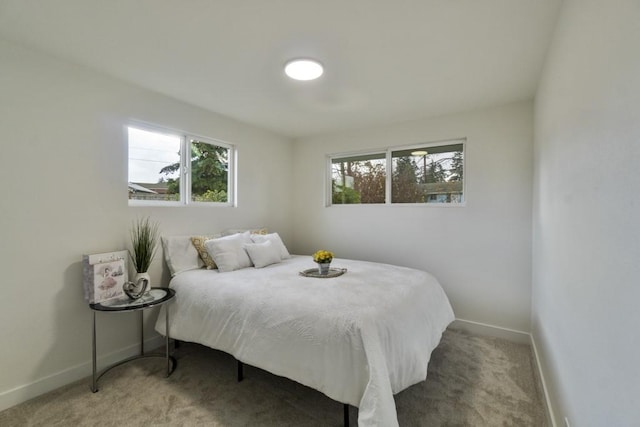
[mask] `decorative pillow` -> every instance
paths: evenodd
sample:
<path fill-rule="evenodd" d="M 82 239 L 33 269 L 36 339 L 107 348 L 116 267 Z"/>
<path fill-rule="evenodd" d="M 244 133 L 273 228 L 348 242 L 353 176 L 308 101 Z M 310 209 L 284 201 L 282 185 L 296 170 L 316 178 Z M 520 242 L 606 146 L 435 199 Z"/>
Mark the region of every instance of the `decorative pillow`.
<path fill-rule="evenodd" d="M 172 277 L 184 271 L 202 268 L 204 263 L 199 256 L 197 251 L 191 241 L 190 236 L 161 236 L 164 257 Z"/>
<path fill-rule="evenodd" d="M 261 243 L 248 243 L 243 245 L 243 247 L 247 252 L 252 262 L 256 268 L 262 268 L 269 265 L 281 262 L 280 249 L 273 245 L 272 242 L 267 240 Z"/>
<path fill-rule="evenodd" d="M 255 243 L 261 243 L 266 241 L 270 241 L 273 245 L 279 251 L 281 259 L 286 259 L 291 258 L 291 256 L 283 242 L 278 233 L 272 233 L 264 235 L 255 234 L 251 235 L 251 240 Z"/>
<path fill-rule="evenodd" d="M 221 236 L 217 236 L 192 236 L 191 239 L 192 244 L 195 248 L 199 256 L 204 263 L 207 269 L 213 269 L 217 268 L 217 267 L 214 261 L 210 256 L 205 247 L 205 241 Z"/>
<path fill-rule="evenodd" d="M 268 229 L 263 227 L 262 228 L 240 229 L 228 229 L 224 230 L 221 234 L 222 236 L 226 236 L 240 233 L 244 233 L 248 231 L 251 233 L 249 234 L 265 235 L 268 233 Z"/>
<path fill-rule="evenodd" d="M 242 245 L 252 243 L 247 230 L 247 232 L 235 234 L 228 236 L 207 240 L 205 242 L 205 247 L 209 255 L 214 261 L 217 267 L 220 272 L 227 272 L 253 266 L 251 260 Z"/>

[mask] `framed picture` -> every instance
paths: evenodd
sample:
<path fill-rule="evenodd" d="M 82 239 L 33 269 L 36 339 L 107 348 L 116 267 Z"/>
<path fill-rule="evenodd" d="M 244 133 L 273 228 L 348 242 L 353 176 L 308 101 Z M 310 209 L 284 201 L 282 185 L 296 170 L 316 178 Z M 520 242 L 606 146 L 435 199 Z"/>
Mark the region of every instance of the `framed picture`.
<path fill-rule="evenodd" d="M 83 281 L 85 301 L 90 304 L 99 303 L 110 300 L 125 297 L 123 286 L 128 279 L 127 274 L 127 263 L 128 251 L 120 251 L 87 255 L 83 255 Z"/>

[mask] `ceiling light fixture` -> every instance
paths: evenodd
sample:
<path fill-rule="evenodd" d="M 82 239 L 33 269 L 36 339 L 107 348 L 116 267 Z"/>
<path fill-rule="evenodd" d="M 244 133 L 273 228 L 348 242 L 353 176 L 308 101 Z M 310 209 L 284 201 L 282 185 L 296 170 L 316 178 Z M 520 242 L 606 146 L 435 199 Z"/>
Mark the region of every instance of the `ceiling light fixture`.
<path fill-rule="evenodd" d="M 419 151 L 415 151 L 411 152 L 411 155 L 414 156 L 425 156 L 429 153 L 427 151 L 421 150 L 417 150 Z"/>
<path fill-rule="evenodd" d="M 286 63 L 285 70 L 286 75 L 293 79 L 304 81 L 314 80 L 320 77 L 323 73 L 323 66 L 317 61 L 310 59 L 294 59 Z"/>

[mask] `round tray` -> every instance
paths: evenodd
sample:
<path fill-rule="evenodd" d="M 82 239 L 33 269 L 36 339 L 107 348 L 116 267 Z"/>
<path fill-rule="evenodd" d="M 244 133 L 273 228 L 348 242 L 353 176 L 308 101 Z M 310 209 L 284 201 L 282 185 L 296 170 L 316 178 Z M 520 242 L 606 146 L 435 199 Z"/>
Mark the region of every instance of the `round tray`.
<path fill-rule="evenodd" d="M 313 268 L 305 270 L 299 272 L 300 275 L 305 277 L 322 278 L 331 278 L 340 276 L 347 272 L 347 268 L 330 268 L 328 274 L 324 275 L 319 274 L 318 268 Z"/>

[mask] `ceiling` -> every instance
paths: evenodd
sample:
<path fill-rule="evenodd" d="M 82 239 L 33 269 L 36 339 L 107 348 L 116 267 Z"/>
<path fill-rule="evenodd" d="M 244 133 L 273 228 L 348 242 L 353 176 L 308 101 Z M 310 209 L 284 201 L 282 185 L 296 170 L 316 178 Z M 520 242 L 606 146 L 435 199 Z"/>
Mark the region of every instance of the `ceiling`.
<path fill-rule="evenodd" d="M 475 109 L 533 98 L 561 0 L 175 0 L 0 0 L 0 38 L 45 52 L 221 114 L 295 138 L 317 134 L 373 126 Z M 319 80 L 308 82 L 290 81 L 283 73 L 284 62 L 295 57 L 312 57 L 325 64 L 325 73 Z"/>

